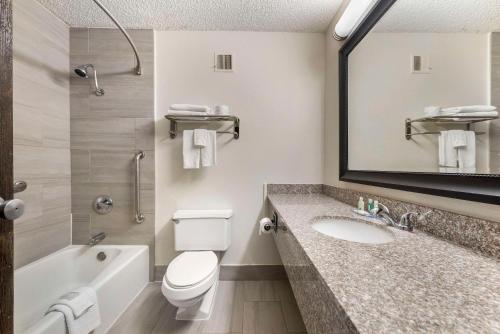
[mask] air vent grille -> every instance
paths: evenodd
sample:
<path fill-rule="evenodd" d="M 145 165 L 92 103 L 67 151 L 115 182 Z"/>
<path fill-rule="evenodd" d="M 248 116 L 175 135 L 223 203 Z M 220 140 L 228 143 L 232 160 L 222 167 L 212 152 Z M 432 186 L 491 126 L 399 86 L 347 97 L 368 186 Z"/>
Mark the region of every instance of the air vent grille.
<path fill-rule="evenodd" d="M 231 71 L 233 70 L 233 66 L 232 55 L 230 54 L 219 54 L 215 56 L 215 70 L 218 71 Z"/>

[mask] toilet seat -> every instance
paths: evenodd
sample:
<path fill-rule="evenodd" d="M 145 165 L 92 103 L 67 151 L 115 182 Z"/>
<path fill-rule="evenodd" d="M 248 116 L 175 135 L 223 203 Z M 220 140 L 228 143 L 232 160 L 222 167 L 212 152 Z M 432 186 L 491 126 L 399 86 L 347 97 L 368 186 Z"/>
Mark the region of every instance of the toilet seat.
<path fill-rule="evenodd" d="M 210 251 L 188 251 L 179 255 L 173 260 L 172 260 L 167 269 L 165 276 L 166 281 L 170 287 L 182 289 L 192 287 L 203 281 L 212 275 L 217 270 L 218 260 L 214 252 Z"/>
<path fill-rule="evenodd" d="M 201 297 L 217 282 L 218 278 L 219 269 L 217 257 L 214 252 L 208 251 L 198 252 L 185 252 L 176 257 L 170 264 L 163 278 L 161 290 L 165 297 L 175 305 L 184 302 L 188 302 L 193 299 Z M 205 261 L 204 263 L 199 261 Z"/>

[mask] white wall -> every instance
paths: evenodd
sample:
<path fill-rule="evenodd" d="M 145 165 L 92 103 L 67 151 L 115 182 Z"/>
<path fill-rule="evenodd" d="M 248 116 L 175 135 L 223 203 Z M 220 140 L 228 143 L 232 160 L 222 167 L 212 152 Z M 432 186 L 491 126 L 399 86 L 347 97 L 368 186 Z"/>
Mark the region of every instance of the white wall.
<path fill-rule="evenodd" d="M 343 43 L 333 40 L 331 33 L 335 24 L 349 1 L 346 0 L 343 4 L 337 15 L 333 20 L 331 25 L 325 37 L 326 41 L 326 72 L 325 121 L 324 125 L 325 129 L 325 157 L 324 182 L 329 185 L 371 193 L 407 201 L 477 217 L 488 219 L 495 221 L 500 221 L 498 213 L 498 206 L 480 203 L 422 194 L 402 191 L 378 187 L 369 186 L 339 181 L 339 139 L 338 132 L 339 128 L 338 89 L 338 52 Z"/>
<path fill-rule="evenodd" d="M 171 216 L 176 209 L 232 208 L 234 212 L 232 245 L 223 258 L 223 264 L 279 264 L 280 260 L 271 236 L 257 236 L 257 223 L 263 212 L 263 183 L 321 183 L 323 179 L 323 122 L 325 67 L 325 45 L 324 34 L 229 32 L 155 32 L 156 62 L 156 259 L 156 264 L 167 264 L 175 254 Z M 181 136 L 172 141 L 168 134 L 169 123 L 163 117 L 171 103 L 226 104 L 241 118 L 241 139 L 235 140 L 228 134 L 218 136 L 218 165 L 214 168 L 199 170 L 183 170 L 182 165 Z M 218 73 L 213 70 L 214 53 L 220 50 L 234 54 L 234 73 Z"/>
<path fill-rule="evenodd" d="M 404 119 L 424 117 L 424 107 L 431 105 L 447 107 L 451 106 L 488 104 L 488 34 L 455 33 L 451 34 L 435 33 L 369 33 L 349 56 L 349 167 L 355 170 L 371 170 L 433 172 L 438 172 L 438 136 L 434 135 L 415 136 L 410 142 L 404 138 Z M 477 173 L 489 173 L 488 152 L 488 135 L 479 135 L 477 139 Z M 427 74 L 411 74 L 411 55 L 430 56 L 432 71 Z M 453 126 L 449 125 L 437 127 L 427 123 L 415 123 L 416 131 L 438 131 L 446 129 L 465 129 L 464 125 Z M 487 124 L 476 124 L 475 129 L 482 132 L 487 128 Z"/>

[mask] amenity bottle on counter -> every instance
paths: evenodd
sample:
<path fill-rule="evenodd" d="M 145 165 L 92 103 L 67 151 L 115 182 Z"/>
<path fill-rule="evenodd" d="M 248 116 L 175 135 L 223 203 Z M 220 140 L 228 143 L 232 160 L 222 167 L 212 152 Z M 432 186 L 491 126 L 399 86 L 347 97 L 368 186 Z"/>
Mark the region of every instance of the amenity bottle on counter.
<path fill-rule="evenodd" d="M 371 213 L 374 206 L 373 200 L 370 197 L 368 200 L 367 207 L 367 211 Z"/>
<path fill-rule="evenodd" d="M 363 197 L 360 197 L 358 201 L 357 209 L 361 211 L 364 211 L 364 201 Z"/>

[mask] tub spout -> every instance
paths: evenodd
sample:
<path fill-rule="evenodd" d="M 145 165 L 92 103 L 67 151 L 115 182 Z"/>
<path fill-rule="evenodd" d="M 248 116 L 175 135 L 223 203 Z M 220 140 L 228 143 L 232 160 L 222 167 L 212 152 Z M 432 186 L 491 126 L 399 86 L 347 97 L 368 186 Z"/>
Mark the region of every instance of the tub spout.
<path fill-rule="evenodd" d="M 95 235 L 91 237 L 87 245 L 94 246 L 98 244 L 103 241 L 106 237 L 105 233 L 103 232 L 100 233 Z"/>

